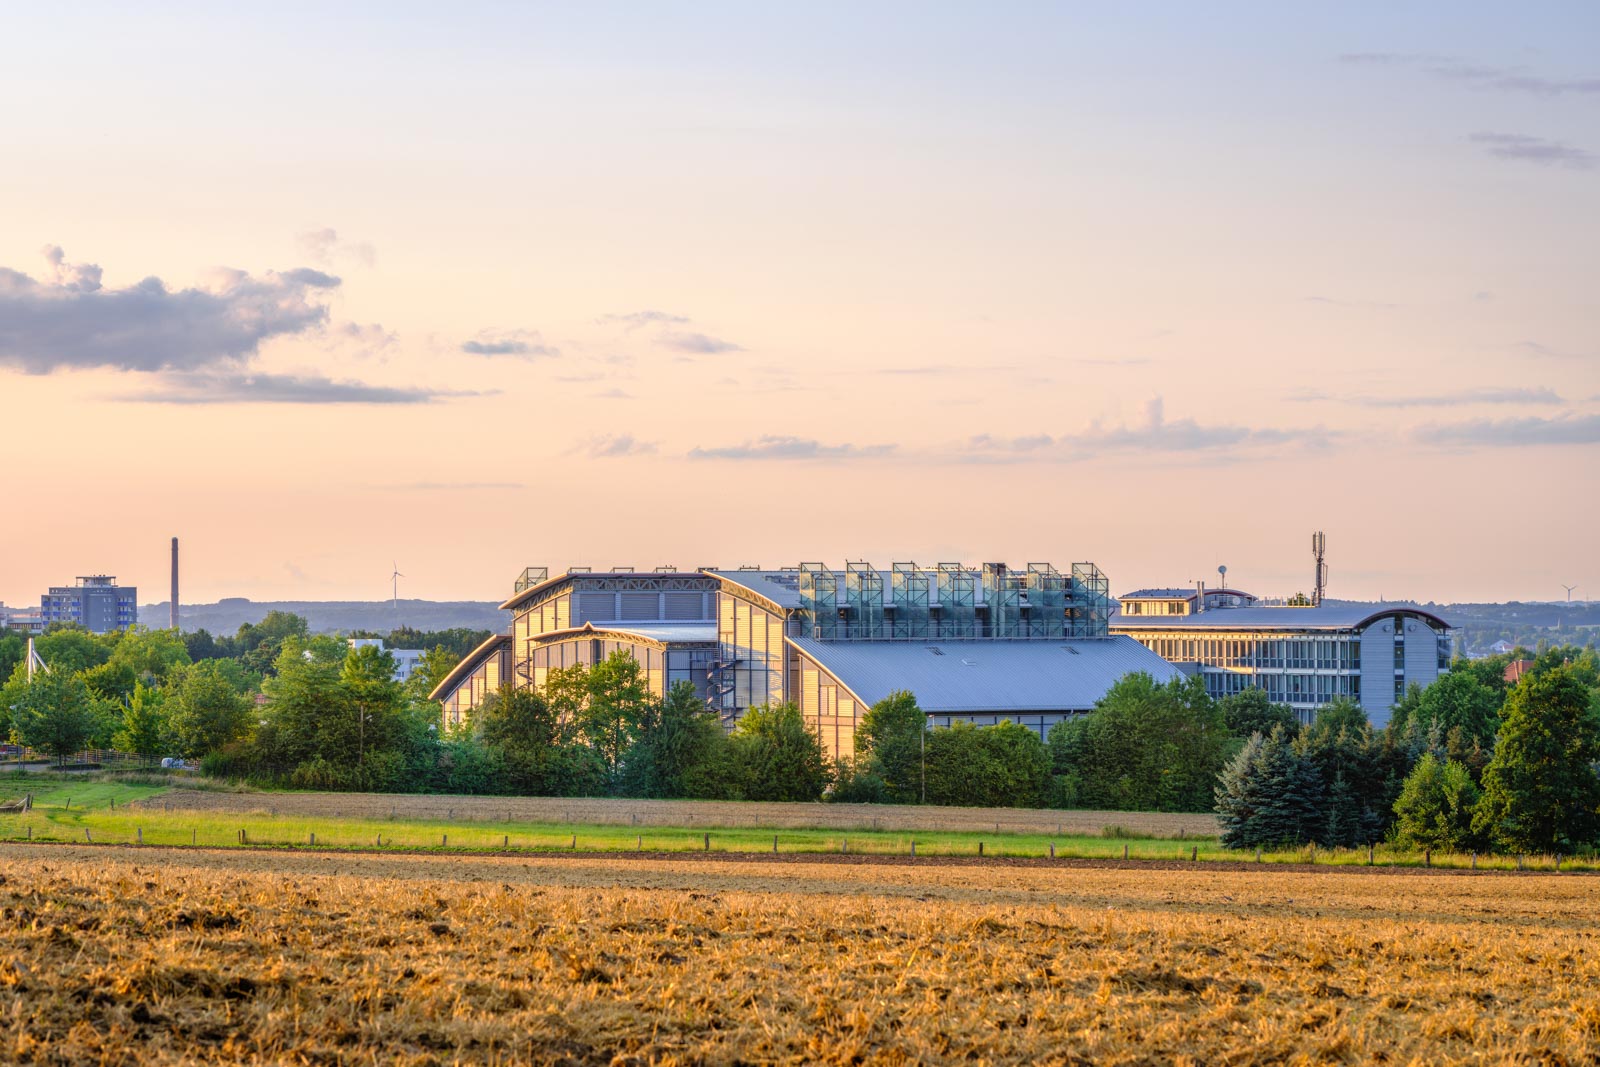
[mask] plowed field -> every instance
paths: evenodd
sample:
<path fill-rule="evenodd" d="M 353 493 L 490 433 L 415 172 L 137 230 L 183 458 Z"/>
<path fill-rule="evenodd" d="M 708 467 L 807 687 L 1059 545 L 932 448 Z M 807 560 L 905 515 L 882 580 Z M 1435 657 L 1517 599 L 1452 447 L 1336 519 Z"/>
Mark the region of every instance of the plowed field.
<path fill-rule="evenodd" d="M 1261 871 L 694 858 L 382 855 L 0 845 L 0 1012 L 0 1062 L 142 1064 L 195 1063 L 968 1063 L 1595 1062 L 1600 1055 L 1600 963 L 1593 876 L 1271 869 Z"/>

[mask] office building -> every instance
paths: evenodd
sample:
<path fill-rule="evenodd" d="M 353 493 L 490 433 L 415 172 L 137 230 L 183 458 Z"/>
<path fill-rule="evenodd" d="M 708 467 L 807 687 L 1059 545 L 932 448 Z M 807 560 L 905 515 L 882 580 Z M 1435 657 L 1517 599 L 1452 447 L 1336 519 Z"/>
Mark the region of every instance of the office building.
<path fill-rule="evenodd" d="M 783 568 L 614 570 L 606 573 L 574 567 L 552 578 L 544 567 L 525 570 L 503 608 L 513 614 L 510 633 L 489 639 L 460 663 L 432 694 L 444 704 L 447 722 L 459 722 L 489 694 L 507 685 L 540 689 L 553 669 L 597 663 L 618 650 L 633 656 L 656 695 L 686 680 L 730 729 L 749 708 L 784 702 L 796 703 L 830 755 L 853 755 L 855 728 L 871 705 L 898 689 L 911 691 L 934 724 L 1018 722 L 1044 735 L 1058 720 L 1090 709 L 1119 678 L 1141 670 L 1163 681 L 1180 676 L 1172 666 L 1131 639 L 1106 632 L 1111 609 L 1106 580 L 1092 564 L 1076 564 L 1067 573 L 1039 562 L 1017 570 L 996 562 L 972 569 L 952 562 L 930 567 L 898 562 L 886 573 L 860 562 L 837 570 L 816 562 Z"/>
<path fill-rule="evenodd" d="M 1119 611 L 1109 624 L 1109 632 L 1134 639 L 1183 671 L 1203 677 L 1210 695 L 1218 699 L 1248 688 L 1262 688 L 1272 702 L 1290 705 L 1304 723 L 1312 720 L 1321 706 L 1341 696 L 1359 703 L 1377 727 L 1388 724 L 1391 709 L 1411 683 L 1425 687 L 1448 670 L 1451 649 L 1450 624 L 1435 613 L 1412 604 L 1359 605 L 1337 603 L 1266 605 L 1253 595 L 1232 589 L 1206 590 L 1202 584 L 1196 589 L 1144 589 L 1118 597 Z"/>
<path fill-rule="evenodd" d="M 137 622 L 137 591 L 135 587 L 117 585 L 115 577 L 107 575 L 78 576 L 75 586 L 53 587 L 41 599 L 40 615 L 45 626 L 58 622 L 76 624 L 94 633 L 105 633 L 132 628 Z"/>

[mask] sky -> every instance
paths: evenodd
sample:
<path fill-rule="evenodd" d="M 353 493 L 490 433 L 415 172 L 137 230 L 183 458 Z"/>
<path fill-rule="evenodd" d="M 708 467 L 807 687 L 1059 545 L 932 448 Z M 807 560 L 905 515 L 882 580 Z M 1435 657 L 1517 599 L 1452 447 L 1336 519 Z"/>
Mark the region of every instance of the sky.
<path fill-rule="evenodd" d="M 0 413 L 9 447 L 0 490 L 0 602 L 24 606 L 78 574 L 109 573 L 165 601 L 169 537 L 183 539 L 183 599 L 385 599 L 397 565 L 403 598 L 499 600 L 524 566 L 776 566 L 807 561 L 1097 562 L 1115 591 L 1216 579 L 1270 597 L 1309 589 L 1311 532 L 1327 532 L 1331 597 L 1462 601 L 1600 597 L 1594 533 L 1600 514 L 1600 7 L 1589 3 L 595 4 L 15 5 L 0 43 L 0 313 Z"/>

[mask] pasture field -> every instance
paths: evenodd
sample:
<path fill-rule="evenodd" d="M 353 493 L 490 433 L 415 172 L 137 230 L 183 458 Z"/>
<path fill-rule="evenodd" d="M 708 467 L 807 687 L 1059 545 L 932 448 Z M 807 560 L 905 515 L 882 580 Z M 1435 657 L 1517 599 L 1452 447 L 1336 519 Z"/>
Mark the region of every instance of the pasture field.
<path fill-rule="evenodd" d="M 770 858 L 312 853 L 0 844 L 0 1013 L 0 1061 L 47 1064 L 388 1063 L 712 1064 L 1593 1063 L 1600 1057 L 1600 957 L 1593 876 L 1325 869 L 1007 865 L 833 857 Z"/>
<path fill-rule="evenodd" d="M 23 780 L 0 778 L 0 799 L 31 789 L 35 805 L 29 814 L 0 813 L 0 841 L 374 851 L 613 852 L 754 854 L 833 853 L 903 856 L 932 857 L 1072 859 L 1172 862 L 1406 866 L 1577 871 L 1600 869 L 1598 857 L 1424 855 L 1380 843 L 1376 848 L 1332 851 L 1311 846 L 1253 856 L 1220 847 L 1213 816 L 1115 812 L 592 799 L 460 797 L 185 789 L 169 790 L 147 783 L 73 777 Z"/>

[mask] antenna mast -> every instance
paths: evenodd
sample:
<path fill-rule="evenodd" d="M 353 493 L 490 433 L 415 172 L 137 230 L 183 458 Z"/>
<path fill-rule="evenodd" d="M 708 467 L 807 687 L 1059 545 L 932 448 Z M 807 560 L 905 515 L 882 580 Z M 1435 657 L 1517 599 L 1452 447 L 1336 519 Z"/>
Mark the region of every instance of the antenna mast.
<path fill-rule="evenodd" d="M 1325 561 L 1325 536 L 1323 532 L 1319 531 L 1313 534 L 1312 546 L 1315 563 L 1315 569 L 1312 599 L 1312 606 L 1320 606 L 1326 588 L 1328 571 Z"/>

